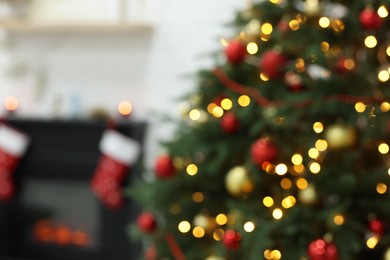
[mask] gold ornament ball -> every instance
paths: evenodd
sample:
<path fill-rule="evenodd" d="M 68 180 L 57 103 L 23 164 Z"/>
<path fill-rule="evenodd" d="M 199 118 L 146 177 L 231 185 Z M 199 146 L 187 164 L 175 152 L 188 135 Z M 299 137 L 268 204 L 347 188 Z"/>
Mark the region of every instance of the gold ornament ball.
<path fill-rule="evenodd" d="M 298 193 L 298 198 L 301 203 L 307 205 L 312 205 L 316 203 L 318 198 L 317 192 L 316 191 L 314 185 L 310 184 L 309 184 L 306 189 L 300 190 Z"/>
<path fill-rule="evenodd" d="M 325 132 L 325 138 L 328 144 L 329 148 L 336 149 L 348 148 L 355 144 L 357 136 L 355 128 L 351 127 L 352 126 L 338 125 L 331 125 Z"/>
<path fill-rule="evenodd" d="M 204 215 L 202 214 L 198 214 L 194 217 L 193 222 L 193 224 L 196 226 L 203 227 L 201 228 L 206 228 L 208 224 L 209 219 Z"/>
<path fill-rule="evenodd" d="M 383 256 L 383 260 L 390 260 L 390 248 L 388 248 L 385 252 Z"/>
<path fill-rule="evenodd" d="M 239 196 L 245 194 L 246 194 L 252 191 L 253 187 L 252 181 L 249 178 L 247 169 L 241 166 L 237 166 L 233 168 L 227 173 L 227 174 L 225 178 L 225 184 L 226 188 L 231 195 L 235 196 Z"/>
<path fill-rule="evenodd" d="M 318 15 L 321 11 L 322 7 L 318 0 L 306 0 L 304 4 L 304 10 L 306 15 L 310 16 L 314 16 Z"/>
<path fill-rule="evenodd" d="M 245 26 L 244 31 L 247 37 L 252 38 L 259 37 L 260 35 L 260 27 L 261 25 L 259 21 L 255 19 L 253 19 Z"/>
<path fill-rule="evenodd" d="M 213 233 L 211 232 L 215 231 L 216 225 L 215 218 L 210 217 L 201 213 L 195 216 L 193 220 L 193 225 L 196 226 L 202 227 L 206 232 L 207 233 Z"/>
<path fill-rule="evenodd" d="M 205 259 L 207 260 L 224 260 L 224 258 L 213 255 L 210 255 L 210 256 Z"/>

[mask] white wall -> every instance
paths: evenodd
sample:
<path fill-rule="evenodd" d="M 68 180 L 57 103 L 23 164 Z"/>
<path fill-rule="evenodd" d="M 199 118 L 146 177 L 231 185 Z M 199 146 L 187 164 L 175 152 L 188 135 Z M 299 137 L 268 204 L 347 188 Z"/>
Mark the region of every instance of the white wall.
<path fill-rule="evenodd" d="M 208 53 L 219 48 L 219 37 L 231 37 L 230 30 L 223 25 L 233 19 L 235 11 L 245 6 L 245 0 L 138 0 L 138 4 L 144 3 L 142 14 L 138 13 L 137 19 L 141 18 L 152 24 L 154 28 L 152 34 L 121 35 L 113 36 L 91 35 L 87 36 L 21 35 L 12 38 L 16 46 L 10 51 L 4 50 L 0 52 L 0 68 L 3 72 L 0 78 L 0 101 L 11 94 L 17 96 L 21 104 L 17 112 L 17 116 L 66 117 L 72 114 L 72 108 L 84 115 L 93 107 L 102 107 L 115 116 L 116 105 L 123 99 L 129 100 L 134 106 L 133 118 L 148 121 L 150 125 L 148 131 L 146 147 L 147 151 L 147 163 L 151 164 L 155 155 L 162 152 L 156 142 L 169 136 L 172 132 L 170 127 L 160 124 L 152 111 L 165 112 L 177 116 L 177 98 L 188 92 L 196 86 L 192 78 L 183 76 L 211 64 Z M 28 71 L 24 76 L 12 79 L 3 70 L 10 61 L 15 65 L 15 61 L 20 61 L 17 67 L 22 72 L 24 68 Z M 79 109 L 72 105 L 75 96 L 79 102 Z M 47 84 L 42 84 L 39 75 L 43 75 Z"/>

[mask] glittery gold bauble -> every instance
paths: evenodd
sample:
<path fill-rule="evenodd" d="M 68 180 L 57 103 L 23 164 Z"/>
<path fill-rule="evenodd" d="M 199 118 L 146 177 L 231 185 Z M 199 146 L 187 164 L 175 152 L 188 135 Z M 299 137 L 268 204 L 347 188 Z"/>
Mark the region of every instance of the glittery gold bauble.
<path fill-rule="evenodd" d="M 259 37 L 260 35 L 260 22 L 258 20 L 254 19 L 253 19 L 245 26 L 244 31 L 245 35 L 251 38 Z"/>
<path fill-rule="evenodd" d="M 195 216 L 193 220 L 193 224 L 196 226 L 203 227 L 201 228 L 206 228 L 207 224 L 208 226 L 208 221 L 209 221 L 207 217 L 203 214 L 199 214 Z"/>
<path fill-rule="evenodd" d="M 214 230 L 215 232 L 216 225 L 215 218 L 212 218 L 204 214 L 200 213 L 193 218 L 193 225 L 195 226 L 202 227 L 206 232 L 207 233 L 212 233 Z"/>
<path fill-rule="evenodd" d="M 335 124 L 337 125 L 333 125 L 326 129 L 325 134 L 325 138 L 328 144 L 329 148 L 337 149 L 346 148 L 347 148 L 355 144 L 357 136 L 355 128 L 352 127 L 339 124 Z"/>
<path fill-rule="evenodd" d="M 385 249 L 387 250 L 385 251 L 383 256 L 383 260 L 390 260 L 390 248 L 387 248 L 389 249 Z"/>
<path fill-rule="evenodd" d="M 224 258 L 222 257 L 217 256 L 213 255 L 211 255 L 204 260 L 224 260 Z"/>
<path fill-rule="evenodd" d="M 323 4 L 321 4 L 319 0 L 304 0 L 302 1 L 295 1 L 295 7 L 300 11 L 304 13 L 305 15 L 310 16 L 316 16 L 320 15 L 324 8 Z"/>
<path fill-rule="evenodd" d="M 318 0 L 306 0 L 304 4 L 304 10 L 305 14 L 309 16 L 313 16 L 317 15 L 322 11 L 322 7 L 319 2 Z"/>
<path fill-rule="evenodd" d="M 248 175 L 248 173 L 247 169 L 241 166 L 237 166 L 237 167 L 232 168 L 227 174 L 225 178 L 225 184 L 226 188 L 230 194 L 234 196 L 238 196 L 251 192 L 253 188 L 253 184 Z"/>
<path fill-rule="evenodd" d="M 298 198 L 301 203 L 307 205 L 311 205 L 317 202 L 318 196 L 314 186 L 315 185 L 309 184 L 306 189 L 300 190 L 298 194 Z"/>

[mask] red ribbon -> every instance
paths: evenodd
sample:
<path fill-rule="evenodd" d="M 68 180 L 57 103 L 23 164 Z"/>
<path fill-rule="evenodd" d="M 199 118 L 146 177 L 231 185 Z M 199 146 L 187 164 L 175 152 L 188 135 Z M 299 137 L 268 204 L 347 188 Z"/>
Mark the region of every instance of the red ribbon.
<path fill-rule="evenodd" d="M 165 239 L 167 243 L 169 248 L 175 259 L 176 260 L 186 260 L 186 258 L 182 251 L 181 250 L 177 242 L 172 234 L 168 233 L 165 237 Z"/>
<path fill-rule="evenodd" d="M 230 79 L 221 69 L 217 68 L 213 70 L 214 75 L 220 80 L 221 84 L 222 83 L 228 88 L 236 93 L 248 95 L 255 99 L 257 103 L 263 107 L 267 107 L 275 105 L 274 103 L 268 100 L 262 96 L 261 92 L 256 89 L 252 87 L 248 87 L 238 83 Z"/>
<path fill-rule="evenodd" d="M 213 73 L 219 80 L 224 86 L 233 91 L 240 94 L 245 94 L 252 97 L 259 105 L 263 107 L 277 106 L 281 106 L 285 103 L 282 101 L 277 101 L 273 102 L 267 99 L 261 94 L 260 90 L 240 84 L 230 79 L 220 68 L 213 69 Z M 326 102 L 337 101 L 345 103 L 354 104 L 357 102 L 370 103 L 375 103 L 382 102 L 385 100 L 381 97 L 352 96 L 342 94 L 326 96 L 322 99 Z M 300 107 L 305 107 L 311 105 L 315 100 L 307 100 L 306 101 L 298 102 L 292 105 Z"/>

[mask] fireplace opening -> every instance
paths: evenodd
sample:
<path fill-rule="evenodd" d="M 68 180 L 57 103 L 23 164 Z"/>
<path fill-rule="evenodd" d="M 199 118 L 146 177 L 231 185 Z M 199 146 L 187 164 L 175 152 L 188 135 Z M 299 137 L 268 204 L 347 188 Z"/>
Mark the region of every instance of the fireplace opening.
<path fill-rule="evenodd" d="M 100 230 L 99 207 L 98 202 L 95 197 L 89 186 L 83 183 L 67 180 L 28 179 L 24 182 L 21 194 L 20 215 L 25 226 L 22 228 L 26 231 L 22 240 L 23 248 L 39 245 L 47 245 L 63 247 L 72 247 L 96 249 L 100 246 L 99 236 Z"/>

